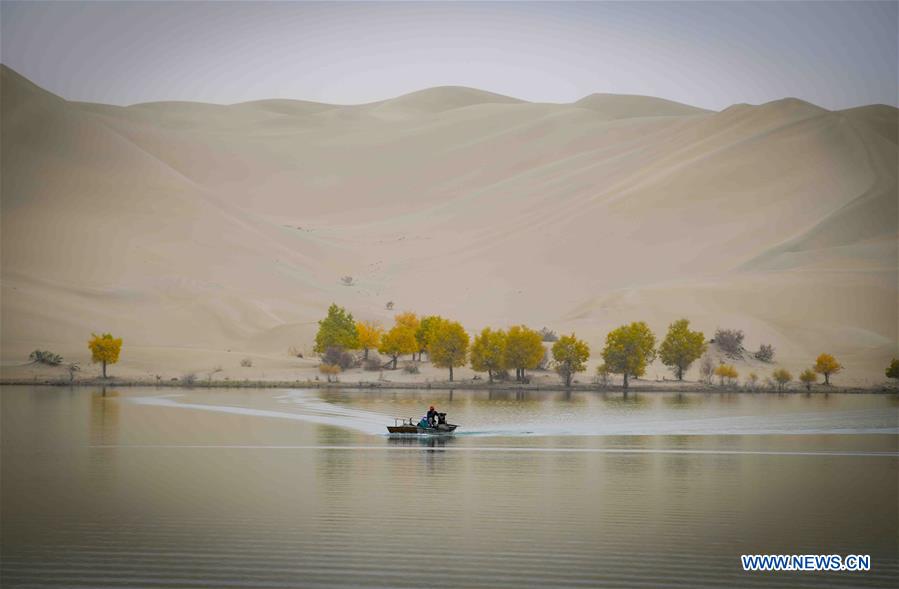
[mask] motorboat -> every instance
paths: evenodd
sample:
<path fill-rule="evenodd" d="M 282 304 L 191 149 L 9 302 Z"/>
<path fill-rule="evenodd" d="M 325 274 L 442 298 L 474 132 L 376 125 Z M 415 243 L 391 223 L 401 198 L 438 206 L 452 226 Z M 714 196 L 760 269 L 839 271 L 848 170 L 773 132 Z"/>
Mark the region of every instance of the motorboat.
<path fill-rule="evenodd" d="M 423 418 L 417 422 L 412 418 L 395 418 L 395 424 L 392 426 L 387 426 L 388 432 L 393 435 L 450 435 L 455 431 L 458 426 L 446 422 L 446 413 L 437 413 L 437 422 L 434 424 L 428 424 L 427 420 Z"/>

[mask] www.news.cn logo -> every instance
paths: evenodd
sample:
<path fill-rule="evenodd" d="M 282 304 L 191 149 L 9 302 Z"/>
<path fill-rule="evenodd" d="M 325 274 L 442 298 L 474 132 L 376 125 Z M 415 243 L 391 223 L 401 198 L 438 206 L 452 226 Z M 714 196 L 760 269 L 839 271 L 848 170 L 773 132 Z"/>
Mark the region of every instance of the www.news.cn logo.
<path fill-rule="evenodd" d="M 843 557 L 839 555 L 741 555 L 743 571 L 870 571 L 870 555 L 847 555 Z"/>

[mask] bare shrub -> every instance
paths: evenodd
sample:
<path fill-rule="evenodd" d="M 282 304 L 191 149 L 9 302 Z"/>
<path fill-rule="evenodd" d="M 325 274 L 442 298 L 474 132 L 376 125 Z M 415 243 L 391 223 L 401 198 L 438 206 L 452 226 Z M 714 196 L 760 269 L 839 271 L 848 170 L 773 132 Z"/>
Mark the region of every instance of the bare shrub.
<path fill-rule="evenodd" d="M 559 339 L 557 334 L 552 330 L 546 327 L 542 327 L 539 332 L 541 336 L 543 342 L 555 342 Z"/>
<path fill-rule="evenodd" d="M 414 361 L 409 362 L 405 362 L 403 366 L 403 371 L 409 374 L 420 374 L 419 363 Z"/>
<path fill-rule="evenodd" d="M 704 383 L 710 384 L 716 367 L 716 364 L 710 353 L 706 352 L 701 358 L 699 368 L 700 378 Z"/>
<path fill-rule="evenodd" d="M 356 361 L 354 356 L 343 348 L 338 346 L 332 346 L 327 349 L 322 357 L 323 364 L 332 365 L 337 365 L 343 370 L 351 368 L 355 365 Z"/>
<path fill-rule="evenodd" d="M 207 381 L 210 382 L 215 374 L 216 374 L 223 371 L 223 368 L 220 366 L 216 366 L 208 372 L 207 377 Z"/>
<path fill-rule="evenodd" d="M 70 363 L 66 366 L 67 372 L 68 370 L 69 378 L 70 382 L 74 381 L 75 375 L 81 369 L 78 363 L 72 362 L 74 363 Z"/>
<path fill-rule="evenodd" d="M 383 360 L 379 357 L 371 356 L 363 362 L 363 367 L 365 371 L 380 371 L 383 366 Z"/>
<path fill-rule="evenodd" d="M 551 357 L 549 348 L 544 348 L 544 352 L 542 358 L 535 369 L 541 371 L 545 371 L 549 369 L 551 364 Z"/>
<path fill-rule="evenodd" d="M 197 378 L 195 373 L 191 372 L 183 375 L 181 381 L 188 386 L 193 385 L 196 381 Z"/>
<path fill-rule="evenodd" d="M 394 308 L 394 302 L 392 301 L 388 301 L 385 306 L 386 309 L 389 310 L 393 310 Z"/>
<path fill-rule="evenodd" d="M 744 337 L 742 330 L 724 329 L 716 329 L 714 341 L 718 348 L 730 356 L 738 356 L 742 354 L 743 348 L 742 344 Z"/>
<path fill-rule="evenodd" d="M 602 364 L 596 368 L 596 375 L 594 379 L 594 383 L 602 387 L 607 387 L 611 384 L 612 380 L 612 375 L 610 371 L 606 365 Z"/>
<path fill-rule="evenodd" d="M 247 357 L 248 358 L 243 358 L 240 362 L 241 367 L 246 367 L 248 368 L 253 366 L 253 362 L 251 358 Z"/>
<path fill-rule="evenodd" d="M 755 358 L 761 361 L 769 363 L 773 361 L 775 353 L 775 350 L 773 346 L 769 344 L 761 344 L 760 349 L 754 354 Z"/>
<path fill-rule="evenodd" d="M 352 276 L 346 275 L 341 278 L 341 280 L 342 284 L 346 286 L 350 286 L 354 285 L 354 280 Z"/>

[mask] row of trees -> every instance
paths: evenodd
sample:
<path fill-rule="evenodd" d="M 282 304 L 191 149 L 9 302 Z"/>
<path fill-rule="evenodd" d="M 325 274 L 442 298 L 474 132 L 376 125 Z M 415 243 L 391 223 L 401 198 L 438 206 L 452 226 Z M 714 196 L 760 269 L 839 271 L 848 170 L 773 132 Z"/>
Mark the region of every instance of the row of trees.
<path fill-rule="evenodd" d="M 474 339 L 471 351 L 471 365 L 474 371 L 487 372 L 491 383 L 497 375 L 514 368 L 516 381 L 525 381 L 527 370 L 537 368 L 542 362 L 545 355 L 541 333 L 522 325 L 515 325 L 507 331 L 484 328 Z"/>
<path fill-rule="evenodd" d="M 329 350 L 362 350 L 364 359 L 368 360 L 370 349 L 390 357 L 390 361 L 383 367 L 396 369 L 399 357 L 410 354 L 414 360 L 426 352 L 434 365 L 449 369 L 451 381 L 453 377 L 453 368 L 465 365 L 470 341 L 468 335 L 460 324 L 435 315 L 420 318 L 414 313 L 406 312 L 396 315 L 394 325 L 388 332 L 375 322 L 355 321 L 351 313 L 333 303 L 329 308 L 327 317 L 320 321 L 315 343 L 314 351 L 320 354 L 329 354 Z"/>
<path fill-rule="evenodd" d="M 818 373 L 825 377 L 825 384 L 829 385 L 829 377 L 841 371 L 842 367 L 832 355 L 824 353 L 818 356 L 814 365 L 810 368 L 805 369 L 799 376 L 799 380 L 808 391 L 818 380 Z M 714 369 L 713 374 L 718 377 L 721 385 L 734 385 L 740 376 L 734 366 L 722 362 Z M 769 386 L 782 390 L 793 380 L 793 375 L 787 369 L 780 367 L 773 371 L 768 382 Z M 750 372 L 747 377 L 746 384 L 749 388 L 756 389 L 760 377 L 754 372 Z"/>
<path fill-rule="evenodd" d="M 399 358 L 404 355 L 421 358 L 426 353 L 434 365 L 449 369 L 449 380 L 453 381 L 453 369 L 469 363 L 474 371 L 487 373 L 490 382 L 514 368 L 516 381 L 526 381 L 526 371 L 545 364 L 545 328 L 539 332 L 522 325 L 513 326 L 506 331 L 485 328 L 471 340 L 461 324 L 436 315 L 420 317 L 409 311 L 396 315 L 394 325 L 388 332 L 373 322 L 357 321 L 341 307 L 331 305 L 326 318 L 319 322 L 315 351 L 322 354 L 333 348 L 361 350 L 366 360 L 371 349 L 391 358 L 383 367 L 396 369 Z M 735 383 L 740 375 L 732 365 L 723 363 L 715 367 L 706 353 L 709 348 L 703 332 L 691 330 L 688 319 L 679 319 L 671 324 L 663 341 L 657 347 L 656 337 L 645 322 L 639 321 L 618 327 L 607 335 L 601 354 L 604 363 L 597 370 L 599 377 L 606 380 L 611 373 L 621 375 L 624 388 L 629 388 L 629 379 L 643 376 L 648 366 L 657 358 L 680 380 L 697 359 L 704 358 L 700 371 L 709 381 L 714 374 L 722 385 Z M 589 345 L 572 334 L 556 338 L 551 347 L 552 365 L 568 387 L 576 374 L 585 370 L 590 351 Z M 813 367 L 800 374 L 800 380 L 808 386 L 817 381 L 817 374 L 823 375 L 827 385 L 831 376 L 843 368 L 831 354 L 821 354 Z M 772 379 L 780 388 L 793 379 L 787 370 L 780 368 L 772 372 Z"/>
<path fill-rule="evenodd" d="M 543 333 L 521 326 L 514 326 L 507 331 L 485 329 L 471 341 L 468 334 L 460 323 L 435 315 L 420 317 L 410 312 L 397 314 L 393 327 L 387 331 L 375 323 L 354 320 L 352 315 L 336 305 L 331 305 L 327 317 L 320 321 L 314 349 L 317 353 L 327 355 L 334 348 L 362 350 L 364 359 L 368 359 L 370 350 L 375 350 L 391 359 L 383 367 L 395 369 L 401 356 L 409 355 L 420 360 L 425 353 L 435 366 L 448 369 L 450 382 L 454 377 L 454 368 L 464 366 L 470 361 L 476 371 L 487 372 L 491 382 L 499 374 L 514 367 L 517 380 L 524 380 L 526 370 L 536 368 L 544 358 Z"/>
<path fill-rule="evenodd" d="M 799 380 L 806 389 L 810 391 L 812 385 L 817 382 L 819 373 L 824 376 L 825 386 L 830 384 L 830 376 L 839 373 L 843 368 L 841 364 L 830 354 L 822 353 L 817 358 L 815 363 L 812 367 L 804 369 L 799 376 Z M 772 374 L 772 378 L 779 391 L 782 390 L 793 380 L 792 374 L 784 368 L 777 368 Z M 755 376 L 751 374 L 750 377 Z"/>
<path fill-rule="evenodd" d="M 449 368 L 449 379 L 453 381 L 453 368 L 465 365 L 469 359 L 474 370 L 487 373 L 490 381 L 507 370 L 515 369 L 515 379 L 522 382 L 526 377 L 526 371 L 540 366 L 545 354 L 543 343 L 546 334 L 521 325 L 513 326 L 507 331 L 484 328 L 470 344 L 468 335 L 460 323 L 437 316 L 427 316 L 420 319 L 413 313 L 405 312 L 396 316 L 394 325 L 387 333 L 378 325 L 368 322 L 356 322 L 351 314 L 336 305 L 331 305 L 326 318 L 319 322 L 315 351 L 323 355 L 329 348 L 361 349 L 366 359 L 371 348 L 390 357 L 389 367 L 396 368 L 399 356 L 408 354 L 421 356 L 426 352 L 434 366 Z M 642 376 L 657 354 L 655 336 L 644 322 L 636 322 L 621 327 L 609 333 L 602 353 L 604 364 L 601 370 L 622 375 L 627 388 L 630 378 Z M 684 319 L 674 322 L 658 351 L 663 362 L 672 368 L 679 380 L 692 363 L 702 355 L 706 348 L 704 334 L 690 330 L 688 321 Z M 568 386 L 576 373 L 584 371 L 590 355 L 589 345 L 572 334 L 557 339 L 551 346 L 553 365 Z"/>

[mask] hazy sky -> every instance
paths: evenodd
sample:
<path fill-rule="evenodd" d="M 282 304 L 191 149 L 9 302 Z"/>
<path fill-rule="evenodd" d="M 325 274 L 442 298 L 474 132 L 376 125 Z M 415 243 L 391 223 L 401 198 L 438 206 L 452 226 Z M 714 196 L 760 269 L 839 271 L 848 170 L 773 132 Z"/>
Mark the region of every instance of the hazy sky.
<path fill-rule="evenodd" d="M 225 103 L 264 98 L 295 98 L 337 103 L 363 103 L 437 85 L 466 85 L 536 101 L 569 102 L 594 92 L 646 94 L 717 109 L 739 102 L 757 103 L 793 95 L 832 109 L 870 103 L 897 104 L 899 60 L 897 2 L 746 2 L 491 3 L 115 2 L 12 2 L 2 1 L 2 62 L 49 90 L 70 99 L 122 104 L 159 100 L 192 100 Z"/>

